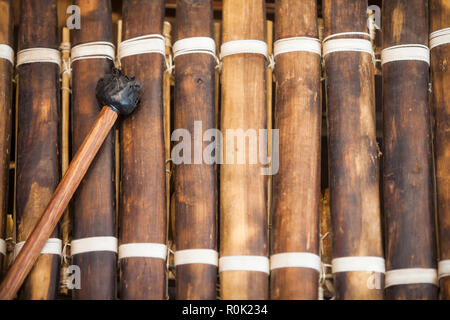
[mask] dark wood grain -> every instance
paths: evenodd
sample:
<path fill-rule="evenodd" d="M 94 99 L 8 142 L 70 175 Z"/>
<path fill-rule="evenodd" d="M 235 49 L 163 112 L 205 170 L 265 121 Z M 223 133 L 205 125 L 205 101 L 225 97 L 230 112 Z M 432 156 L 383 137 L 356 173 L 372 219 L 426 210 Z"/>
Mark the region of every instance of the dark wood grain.
<path fill-rule="evenodd" d="M 368 256 L 383 257 L 380 214 L 378 147 L 376 140 L 375 119 L 374 70 L 371 54 L 356 52 L 336 52 L 325 56 L 327 113 L 328 123 L 330 201 L 333 244 L 333 258 L 356 256 Z M 366 10 L 368 4 L 366 0 L 324 0 L 323 11 L 325 30 L 324 37 L 343 32 L 367 32 L 366 23 Z M 367 283 L 372 274 L 368 272 L 339 272 L 334 275 L 337 299 L 383 299 L 383 288 L 370 289 Z M 353 35 L 349 37 L 368 39 L 368 37 Z"/>
<path fill-rule="evenodd" d="M 163 104 L 162 97 L 163 85 L 164 57 L 157 53 L 130 56 L 122 59 L 122 67 L 125 74 L 134 75 L 139 82 L 143 83 L 140 106 L 133 114 L 122 122 L 121 156 L 122 162 L 122 190 L 120 236 L 121 244 L 132 243 L 166 243 L 165 168 L 165 156 L 163 132 Z M 120 298 L 125 299 L 166 299 L 166 265 L 164 259 L 138 258 L 133 257 L 120 260 L 121 269 Z M 126 0 L 123 4 L 123 40 L 149 34 L 162 34 L 164 11 L 164 0 Z"/>
<path fill-rule="evenodd" d="M 450 44 L 445 44 L 432 49 L 431 56 L 432 81 L 433 85 L 432 103 L 435 121 L 435 150 L 437 193 L 437 207 L 439 226 L 439 238 L 440 260 L 450 260 L 450 72 L 449 68 L 450 58 Z M 450 27 L 450 2 L 445 0 L 430 0 L 430 33 Z M 443 299 L 450 300 L 450 277 L 442 277 L 440 288 Z"/>
<path fill-rule="evenodd" d="M 279 129 L 279 149 L 280 165 L 278 174 L 273 177 L 273 208 L 271 246 L 272 254 L 291 252 L 309 252 L 319 255 L 319 213 L 320 191 L 320 136 L 321 120 L 320 87 L 320 55 L 308 52 L 284 53 L 276 57 L 276 79 L 277 91 L 275 110 L 275 129 Z M 276 4 L 275 19 L 275 40 L 293 37 L 307 37 L 318 38 L 317 17 L 317 1 L 277 0 Z M 282 268 L 271 271 L 271 299 L 317 299 L 319 273 L 311 269 L 299 268 Z"/>
<path fill-rule="evenodd" d="M 246 154 L 246 164 L 225 164 L 220 167 L 220 256 L 232 256 L 245 255 L 268 256 L 267 203 L 267 177 L 261 174 L 261 170 L 264 166 L 260 164 L 249 164 L 248 148 Z M 249 129 L 259 130 L 267 128 L 267 114 L 265 88 L 265 59 L 262 55 L 254 54 L 236 54 L 224 58 L 222 62 L 222 90 L 221 129 L 226 142 L 226 129 L 241 129 L 245 132 Z M 237 40 L 247 40 L 251 39 L 265 41 L 265 30 L 266 22 L 264 6 L 264 0 L 224 0 L 223 5 L 223 24 L 222 43 Z M 268 299 L 268 275 L 262 272 L 246 271 L 228 271 L 220 273 L 221 299 Z M 224 141 L 224 155 L 228 146 Z"/>
<path fill-rule="evenodd" d="M 384 130 L 383 173 L 384 208 L 386 223 L 387 251 L 386 270 L 391 270 L 407 268 L 436 268 L 436 256 L 433 199 L 433 173 L 429 99 L 428 100 L 429 67 L 427 63 L 420 61 L 395 61 L 383 65 L 383 100 Z M 391 0 L 383 2 L 383 25 L 384 31 L 383 48 L 405 44 L 417 44 L 428 45 L 428 0 Z M 436 299 L 437 287 L 430 284 L 395 285 L 386 289 L 386 298 L 391 299 Z"/>
<path fill-rule="evenodd" d="M 9 164 L 10 160 L 11 132 L 12 116 L 11 104 L 12 106 L 12 88 L 13 66 L 7 59 L 0 59 L 0 148 L 0 211 L 0 239 L 5 239 L 6 217 L 8 205 Z M 13 34 L 14 27 L 13 18 L 13 8 L 10 0 L 0 0 L 0 12 L 2 12 L 2 19 L 0 19 L 0 44 L 5 44 L 14 47 Z M 0 266 L 3 265 L 4 256 L 0 254 Z"/>
<path fill-rule="evenodd" d="M 217 185 L 214 165 L 208 165 L 203 160 L 201 164 L 194 164 L 194 158 L 192 153 L 192 164 L 183 164 L 175 166 L 175 202 L 176 250 L 197 249 L 210 249 L 217 250 L 217 236 L 216 232 L 217 218 Z M 215 127 L 214 84 L 215 78 L 215 59 L 209 54 L 190 54 L 177 57 L 175 61 L 175 106 L 174 119 L 175 129 L 187 129 L 192 135 L 192 147 L 194 143 L 194 121 L 200 121 L 202 125 L 201 136 L 207 130 Z M 216 299 L 217 267 L 204 264 L 187 264 L 176 267 L 176 289 L 177 299 Z M 212 0 L 195 1 L 187 0 L 178 0 L 177 5 L 177 27 L 176 40 L 192 37 L 208 37 L 213 38 L 213 21 Z M 204 141 L 201 146 L 203 151 L 210 142 Z"/>
<path fill-rule="evenodd" d="M 59 66 L 53 63 L 32 63 L 18 66 L 18 76 L 19 82 L 17 156 L 17 188 L 16 211 L 17 219 L 17 242 L 26 241 L 49 201 L 58 183 L 60 176 L 59 153 Z M 19 50 L 38 47 L 58 49 L 56 0 L 46 0 L 38 2 L 29 0 L 22 0 L 19 31 Z M 55 255 L 42 255 L 29 275 L 23 286 L 20 297 L 24 299 L 51 299 L 55 298 L 58 283 L 58 269 L 60 257 Z M 58 230 L 54 230 L 51 237 L 58 237 Z"/>
<path fill-rule="evenodd" d="M 114 136 L 111 131 L 76 193 L 73 202 L 73 239 L 102 236 L 116 236 L 114 154 Z M 76 60 L 72 65 L 72 151 L 78 150 L 82 142 L 97 117 L 99 109 L 95 95 L 95 90 L 98 80 L 112 69 L 113 63 L 106 59 Z M 90 252 L 74 255 L 72 263 L 79 266 L 81 270 L 81 289 L 73 290 L 73 299 L 113 299 L 115 295 L 116 263 L 116 254 L 111 252 Z M 113 42 L 111 10 L 111 0 L 78 0 L 74 3 L 79 6 L 81 11 L 81 29 L 72 31 L 72 46 L 80 44 L 97 41 Z"/>

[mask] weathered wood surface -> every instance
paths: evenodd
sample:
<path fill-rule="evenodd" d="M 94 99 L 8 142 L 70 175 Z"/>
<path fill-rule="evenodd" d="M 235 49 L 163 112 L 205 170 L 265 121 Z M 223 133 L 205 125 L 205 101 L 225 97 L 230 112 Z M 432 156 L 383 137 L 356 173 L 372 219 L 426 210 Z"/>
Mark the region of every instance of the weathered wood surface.
<path fill-rule="evenodd" d="M 210 249 L 217 250 L 217 183 L 214 165 L 205 163 L 205 159 L 199 164 L 194 163 L 194 153 L 191 153 L 191 164 L 175 165 L 175 228 L 176 250 L 197 249 Z M 202 138 L 205 131 L 215 127 L 214 85 L 215 81 L 215 58 L 208 54 L 188 54 L 179 56 L 175 60 L 175 90 L 174 129 L 187 129 L 191 134 L 191 146 L 195 145 L 194 122 L 200 122 L 202 127 L 199 133 Z M 216 299 L 217 266 L 205 264 L 185 264 L 176 267 L 176 293 L 177 299 Z M 177 35 L 175 40 L 179 40 L 192 37 L 207 37 L 214 38 L 212 1 L 208 0 L 195 1 L 179 0 L 177 4 Z M 199 144 L 202 150 L 212 142 L 204 141 Z"/>
<path fill-rule="evenodd" d="M 59 154 L 59 68 L 57 64 L 51 63 L 31 63 L 18 66 L 19 98 L 17 156 L 17 237 L 16 242 L 26 241 L 50 199 L 60 179 Z M 37 2 L 30 0 L 22 0 L 19 31 L 19 50 L 38 47 L 58 49 L 56 0 L 45 0 Z M 58 276 L 60 256 L 46 254 L 40 256 L 34 267 L 23 285 L 20 295 L 22 299 L 51 299 L 55 298 L 58 285 Z M 51 237 L 58 237 L 59 231 L 55 230 Z"/>
<path fill-rule="evenodd" d="M 164 57 L 157 53 L 130 56 L 122 59 L 122 68 L 125 74 L 136 76 L 137 81 L 143 84 L 139 108 L 122 122 L 121 150 L 122 170 L 122 188 L 120 230 L 120 244 L 137 243 L 166 243 L 166 200 L 165 177 L 165 153 L 163 123 L 163 87 Z M 166 299 L 166 263 L 163 259 L 143 258 L 132 257 L 121 260 L 120 299 Z M 150 34 L 163 34 L 164 0 L 126 0 L 123 4 L 123 40 Z"/>
<path fill-rule="evenodd" d="M 113 131 L 111 131 L 82 182 L 73 200 L 73 239 L 103 236 L 115 236 L 116 229 L 115 224 L 114 139 Z M 98 80 L 111 70 L 113 63 L 106 59 L 90 59 L 75 61 L 72 65 L 72 152 L 78 150 L 98 115 L 100 110 L 96 100 L 95 91 Z M 113 299 L 115 295 L 116 265 L 116 253 L 103 251 L 105 252 L 91 252 L 74 255 L 72 263 L 79 266 L 81 270 L 81 289 L 73 290 L 73 299 Z M 111 0 L 96 0 L 86 1 L 78 0 L 74 3 L 79 6 L 81 11 L 81 29 L 72 31 L 72 46 L 89 42 L 102 41 L 112 42 Z"/>
<path fill-rule="evenodd" d="M 437 207 L 439 226 L 439 240 L 440 260 L 450 260 L 450 74 L 449 70 L 450 56 L 450 44 L 446 44 L 437 47 L 431 50 L 431 60 L 433 91 L 432 109 L 434 114 L 435 122 L 435 142 L 437 197 Z M 430 0 L 430 33 L 446 28 L 450 28 L 450 2 L 446 0 Z M 441 279 L 440 287 L 442 298 L 446 300 L 450 300 L 450 277 L 447 276 Z"/>
<path fill-rule="evenodd" d="M 221 212 L 220 221 L 220 256 L 237 256 L 241 255 L 268 256 L 268 242 L 266 201 L 267 197 L 267 177 L 261 174 L 262 164 L 249 164 L 248 143 L 245 153 L 245 164 L 236 164 L 236 156 L 233 164 L 223 164 L 220 169 L 220 208 Z M 241 129 L 245 132 L 249 129 L 257 130 L 266 128 L 265 65 L 265 58 L 258 54 L 236 54 L 224 58 L 222 62 L 222 94 L 221 129 L 224 136 L 224 158 L 229 147 L 226 144 L 226 129 Z M 265 19 L 264 0 L 225 0 L 223 4 L 223 25 L 222 42 L 253 39 L 265 42 Z M 268 275 L 262 272 L 246 271 L 227 271 L 220 274 L 221 295 L 222 299 L 268 299 Z"/>
<path fill-rule="evenodd" d="M 356 256 L 366 256 L 383 257 L 380 214 L 378 149 L 376 139 L 375 120 L 374 69 L 371 55 L 367 53 L 353 52 L 336 52 L 325 56 L 329 151 L 330 197 L 333 246 L 333 258 Z M 366 21 L 366 10 L 368 4 L 366 0 L 324 0 L 323 11 L 325 31 L 324 37 L 343 32 L 367 32 Z M 334 275 L 337 299 L 382 299 L 383 295 L 382 285 L 372 288 L 367 285 L 369 278 L 374 276 L 371 272 L 339 272 Z M 345 36 L 355 38 L 368 39 L 368 37 L 357 35 Z"/>
<path fill-rule="evenodd" d="M 433 173 L 429 99 L 428 100 L 429 66 L 425 61 L 395 61 L 383 65 L 383 99 L 384 129 L 383 174 L 384 210 L 386 222 L 386 271 L 397 269 L 412 268 L 436 268 L 436 258 L 433 199 Z M 384 31 L 383 48 L 405 44 L 417 44 L 428 45 L 428 1 L 420 0 L 391 0 L 383 2 L 383 25 Z M 385 294 L 388 299 L 435 299 L 438 287 L 430 284 L 411 284 L 388 287 Z"/>
<path fill-rule="evenodd" d="M 278 173 L 273 178 L 273 208 L 271 246 L 272 254 L 291 252 L 309 252 L 319 255 L 319 213 L 320 191 L 320 140 L 321 118 L 320 87 L 320 55 L 308 52 L 293 52 L 276 56 L 276 78 L 277 92 L 275 108 L 275 129 L 279 129 L 279 156 L 280 164 Z M 275 40 L 293 37 L 305 37 L 318 38 L 317 17 L 317 1 L 278 0 L 276 4 L 275 19 Z M 301 268 L 284 268 L 271 271 L 271 299 L 317 299 L 319 273 L 313 269 Z"/>
<path fill-rule="evenodd" d="M 0 145 L 0 211 L 0 239 L 5 239 L 6 233 L 6 217 L 8 204 L 9 164 L 10 160 L 12 109 L 12 88 L 13 66 L 7 59 L 0 59 Z M 0 12 L 2 12 L 2 18 L 0 21 L 0 44 L 6 44 L 14 49 L 13 32 L 14 28 L 13 17 L 13 8 L 10 0 L 0 0 Z M 0 254 L 0 266 L 3 266 L 4 255 Z"/>

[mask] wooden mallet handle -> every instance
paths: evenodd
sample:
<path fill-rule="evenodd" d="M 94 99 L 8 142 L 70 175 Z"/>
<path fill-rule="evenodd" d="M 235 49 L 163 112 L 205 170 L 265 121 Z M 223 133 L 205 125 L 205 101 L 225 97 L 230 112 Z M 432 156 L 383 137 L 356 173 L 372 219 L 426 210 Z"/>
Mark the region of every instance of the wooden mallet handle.
<path fill-rule="evenodd" d="M 116 81 L 113 85 L 121 86 L 115 89 L 110 87 L 105 90 L 109 90 L 113 101 L 105 100 L 98 96 L 99 86 L 104 85 L 111 85 L 107 78 L 101 80 L 97 89 L 97 96 L 101 102 L 109 102 L 108 106 L 104 106 L 89 133 L 73 159 L 66 173 L 56 189 L 47 207 L 31 233 L 0 286 L 0 300 L 13 299 L 17 292 L 38 258 L 42 249 L 52 233 L 72 197 L 118 117 L 118 114 L 130 114 L 138 102 L 138 92 L 141 86 L 131 78 L 127 77 L 123 79 L 120 77 L 125 77 L 115 70 L 110 80 L 113 81 L 120 79 L 125 80 L 122 84 Z M 126 90 L 125 94 L 119 90 Z"/>

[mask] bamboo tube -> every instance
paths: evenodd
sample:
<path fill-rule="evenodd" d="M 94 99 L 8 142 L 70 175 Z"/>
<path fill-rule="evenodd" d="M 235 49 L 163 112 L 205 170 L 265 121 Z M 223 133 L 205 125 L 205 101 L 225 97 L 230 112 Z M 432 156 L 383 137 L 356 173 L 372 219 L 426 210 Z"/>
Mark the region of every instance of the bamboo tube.
<path fill-rule="evenodd" d="M 392 270 L 416 268 L 436 269 L 436 250 L 434 224 L 432 162 L 432 147 L 428 96 L 429 66 L 425 61 L 392 61 L 383 65 L 384 158 L 383 166 L 384 170 L 383 188 L 384 192 L 384 211 L 386 216 L 387 258 L 386 264 L 387 274 L 386 278 L 387 284 Z M 428 45 L 428 2 L 421 0 L 393 0 L 383 2 L 383 49 L 399 45 L 412 44 Z M 386 290 L 386 298 L 391 299 L 436 299 L 438 287 L 427 283 L 389 286 Z"/>
<path fill-rule="evenodd" d="M 325 55 L 326 84 L 329 144 L 330 201 L 333 242 L 333 264 L 344 261 L 344 267 L 334 270 L 336 299 L 383 299 L 383 274 L 384 268 L 380 214 L 378 148 L 376 140 L 374 82 L 374 68 L 371 54 L 366 52 L 358 52 L 348 49 L 341 52 L 333 52 Z M 346 32 L 367 32 L 367 22 L 366 18 L 367 0 L 324 0 L 323 5 L 325 37 Z M 360 257 L 358 261 L 373 261 L 372 257 L 376 258 L 377 264 L 370 263 L 368 267 L 371 272 L 361 270 L 349 272 L 355 265 L 351 260 L 336 260 L 336 258 Z M 368 36 L 357 34 L 334 36 L 333 40 L 345 38 L 352 38 L 369 40 Z M 327 43 L 324 42 L 324 56 Z"/>
<path fill-rule="evenodd" d="M 166 224 L 165 163 L 163 109 L 163 85 L 164 57 L 158 53 L 151 53 L 126 57 L 122 59 L 122 66 L 125 73 L 135 75 L 137 80 L 143 84 L 140 106 L 136 112 L 123 121 L 121 150 L 122 160 L 122 192 L 121 215 L 121 244 L 140 243 L 149 243 L 166 244 Z M 121 278 L 120 291 L 122 299 L 164 299 L 166 286 L 165 260 L 153 258 L 132 257 L 120 260 L 121 270 Z M 164 0 L 125 0 L 123 4 L 123 40 L 151 34 L 162 34 L 163 30 L 164 6 Z M 145 19 L 149 15 L 153 19 Z"/>
<path fill-rule="evenodd" d="M 220 99 L 220 68 L 216 67 L 215 70 L 215 78 L 214 91 L 215 99 L 214 97 L 215 111 L 215 127 L 219 129 L 220 123 L 220 119 L 219 121 L 220 115 L 219 107 Z M 221 26 L 222 28 L 221 22 L 213 22 L 214 30 L 214 37 L 216 44 L 216 53 L 220 52 L 221 40 Z M 218 168 L 216 164 L 216 172 Z"/>
<path fill-rule="evenodd" d="M 115 237 L 115 221 L 114 142 L 114 130 L 112 130 L 100 150 L 82 182 L 74 197 L 73 204 L 73 240 L 94 237 Z M 98 59 L 85 59 L 72 62 L 72 151 L 78 150 L 82 142 L 98 115 L 99 109 L 95 95 L 95 90 L 98 80 L 111 70 L 113 63 L 107 59 L 102 58 Z M 109 251 L 92 251 L 74 255 L 72 263 L 80 268 L 81 274 L 81 289 L 73 290 L 73 299 L 113 299 L 115 295 L 116 253 Z M 98 41 L 113 42 L 111 14 L 111 4 L 109 0 L 100 0 L 84 1 L 78 0 L 74 3 L 80 7 L 82 26 L 80 30 L 73 30 L 72 39 L 73 46 Z"/>
<path fill-rule="evenodd" d="M 61 77 L 61 94 L 62 98 L 61 103 L 62 104 L 61 111 L 61 165 L 62 177 L 65 174 L 69 166 L 69 162 L 70 152 L 69 148 L 70 130 L 70 122 L 69 115 L 70 111 L 69 107 L 70 103 L 70 71 L 66 69 L 70 67 L 70 30 L 67 28 L 63 28 L 62 37 L 62 46 L 61 44 L 63 62 L 65 69 Z M 69 207 L 65 211 L 61 220 L 60 228 L 61 236 L 63 244 L 69 243 L 69 239 L 71 223 L 71 219 L 69 211 Z M 68 277 L 68 275 L 66 271 L 68 266 L 68 261 L 63 261 L 60 272 L 60 293 L 66 295 L 69 293 L 66 284 Z"/>
<path fill-rule="evenodd" d="M 4 242 L 6 237 L 7 211 L 9 175 L 10 153 L 12 114 L 12 94 L 13 64 L 6 59 L 0 59 L 0 114 L 2 115 L 0 118 L 0 204 L 0 245 L 4 245 L 5 251 L 5 255 L 0 252 L 0 272 L 1 272 L 6 252 L 6 243 Z M 10 0 L 0 0 L 0 10 L 3 16 L 0 22 L 0 45 L 7 45 L 13 48 L 13 32 L 14 28 L 13 17 L 13 11 Z"/>
<path fill-rule="evenodd" d="M 268 136 L 267 145 L 267 154 L 270 160 L 272 154 L 272 137 L 273 115 L 273 105 L 272 101 L 273 97 L 273 67 L 268 67 L 266 70 L 266 91 L 267 123 Z M 270 231 L 272 224 L 272 202 L 273 178 L 271 174 L 267 178 L 267 206 L 268 232 L 268 236 L 270 236 Z M 269 56 L 273 56 L 273 43 L 274 25 L 273 21 L 267 20 L 266 23 L 266 36 L 268 48 L 268 52 Z"/>
<path fill-rule="evenodd" d="M 291 52 L 277 55 L 276 60 L 276 78 L 277 90 L 275 116 L 275 128 L 279 130 L 279 140 L 280 165 L 278 173 L 274 177 L 273 198 L 272 255 L 291 252 L 306 252 L 319 255 L 319 215 L 320 193 L 320 144 L 321 120 L 320 85 L 320 55 L 309 52 Z M 281 0 L 276 2 L 275 30 L 276 28 L 275 40 L 296 37 L 305 37 L 318 38 L 317 23 L 317 2 L 313 0 L 303 1 Z M 317 299 L 319 278 L 319 271 L 309 268 L 282 268 L 271 270 L 271 299 Z"/>
<path fill-rule="evenodd" d="M 439 232 L 439 237 L 440 261 L 450 260 L 450 151 L 450 76 L 447 65 L 450 57 L 450 44 L 447 43 L 431 49 L 431 59 L 433 90 L 433 107 L 436 123 L 435 134 L 436 170 L 438 206 Z M 450 28 L 450 3 L 445 0 L 430 0 L 430 33 L 443 29 Z M 450 300 L 450 275 L 447 270 L 446 276 L 442 277 L 440 288 L 443 299 Z"/>
<path fill-rule="evenodd" d="M 166 232 L 167 240 L 169 240 L 170 223 L 171 203 L 171 161 L 170 157 L 171 145 L 171 86 L 172 70 L 165 70 L 163 78 L 163 91 L 164 121 L 164 133 L 166 165 L 165 164 L 166 180 L 166 196 L 167 228 Z M 165 40 L 166 59 L 170 60 L 172 59 L 171 52 L 172 48 L 171 33 L 171 24 L 164 20 L 163 33 Z"/>
<path fill-rule="evenodd" d="M 217 221 L 217 184 L 214 164 L 207 164 L 204 159 L 198 164 L 194 158 L 195 149 L 189 163 L 178 164 L 175 168 L 175 222 L 176 256 L 187 252 L 182 250 L 198 249 L 202 250 L 207 249 L 217 251 L 217 233 L 216 229 Z M 202 139 L 198 145 L 203 151 L 210 142 L 202 140 L 205 131 L 215 127 L 214 85 L 215 81 L 215 58 L 211 55 L 194 53 L 177 56 L 175 60 L 175 109 L 174 113 L 175 129 L 187 129 L 191 134 L 191 145 L 196 146 L 195 139 Z M 190 262 L 176 266 L 176 298 L 182 300 L 193 300 L 216 299 L 217 266 L 210 264 Z M 194 37 L 214 37 L 212 1 L 208 0 L 197 1 L 194 5 L 191 1 L 179 0 L 177 4 L 177 41 Z M 194 122 L 198 122 L 202 125 L 197 134 L 194 127 Z"/>
<path fill-rule="evenodd" d="M 264 267 L 264 259 L 268 254 L 267 225 L 267 179 L 262 173 L 263 165 L 250 163 L 248 146 L 246 151 L 241 150 L 245 155 L 245 164 L 238 164 L 235 156 L 232 164 L 228 163 L 221 166 L 220 199 L 221 221 L 220 220 L 221 242 L 220 248 L 221 264 L 225 256 L 252 256 L 252 261 L 256 261 L 253 256 L 257 256 L 260 267 Z M 224 138 L 224 163 L 226 159 L 226 154 L 235 146 L 227 145 L 227 129 L 237 130 L 242 129 L 244 133 L 249 129 L 255 129 L 257 134 L 260 129 L 266 129 L 267 114 L 265 92 L 266 88 L 265 79 L 266 75 L 264 55 L 244 53 L 224 57 L 222 61 L 222 94 L 221 127 Z M 254 40 L 265 41 L 265 20 L 264 1 L 258 0 L 225 0 L 223 4 L 223 43 L 236 40 Z M 265 272 L 242 270 L 221 271 L 220 278 L 222 299 L 268 299 L 268 276 Z M 236 266 L 239 270 L 243 266 L 238 262 Z"/>
<path fill-rule="evenodd" d="M 58 128 L 59 114 L 58 92 L 59 84 L 59 69 L 57 64 L 37 62 L 19 65 L 18 70 L 18 76 L 21 84 L 19 90 L 19 101 L 17 159 L 17 242 L 26 241 L 51 197 L 60 179 L 59 156 Z M 56 0 L 44 0 L 39 2 L 28 0 L 21 0 L 21 7 L 19 42 L 19 50 L 38 47 L 58 49 L 57 28 Z M 38 260 L 22 287 L 20 297 L 24 299 L 54 299 L 58 285 L 58 272 L 60 257 L 52 254 L 42 254 Z M 57 238 L 60 230 L 55 230 L 50 238 Z"/>

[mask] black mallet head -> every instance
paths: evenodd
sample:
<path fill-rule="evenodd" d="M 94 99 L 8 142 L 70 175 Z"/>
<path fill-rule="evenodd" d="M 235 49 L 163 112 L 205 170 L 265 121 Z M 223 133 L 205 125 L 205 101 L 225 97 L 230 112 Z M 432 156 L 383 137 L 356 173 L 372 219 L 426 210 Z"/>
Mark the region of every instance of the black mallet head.
<path fill-rule="evenodd" d="M 139 103 L 140 97 L 139 91 L 142 87 L 142 84 L 136 81 L 134 77 L 123 75 L 119 69 L 113 68 L 112 73 L 107 75 L 98 81 L 96 89 L 96 97 L 101 107 L 108 106 L 121 115 L 128 115 L 132 113 Z"/>

